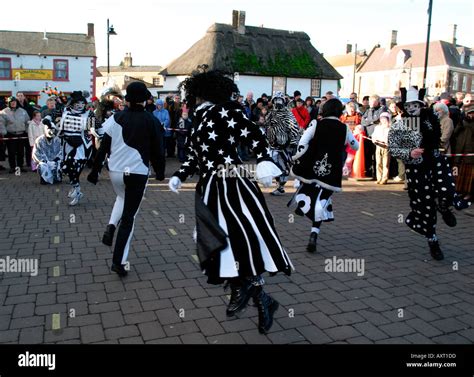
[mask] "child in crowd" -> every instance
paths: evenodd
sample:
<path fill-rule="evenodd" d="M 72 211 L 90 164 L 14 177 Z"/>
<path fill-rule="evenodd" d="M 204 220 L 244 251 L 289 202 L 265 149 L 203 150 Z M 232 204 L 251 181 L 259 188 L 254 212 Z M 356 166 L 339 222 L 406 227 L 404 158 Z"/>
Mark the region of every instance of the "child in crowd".
<path fill-rule="evenodd" d="M 28 123 L 28 130 L 27 128 L 29 143 L 32 152 L 36 139 L 41 136 L 44 132 L 44 126 L 42 123 L 41 115 L 40 111 L 35 110 L 32 115 L 32 119 Z M 34 173 L 37 169 L 37 165 L 33 158 L 31 161 L 31 168 Z"/>

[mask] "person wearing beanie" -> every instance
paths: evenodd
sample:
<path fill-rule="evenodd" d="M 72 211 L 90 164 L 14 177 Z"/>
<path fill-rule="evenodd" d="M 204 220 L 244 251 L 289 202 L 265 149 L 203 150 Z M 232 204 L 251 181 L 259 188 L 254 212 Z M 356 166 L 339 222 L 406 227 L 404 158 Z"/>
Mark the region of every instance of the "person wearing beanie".
<path fill-rule="evenodd" d="M 204 71 L 195 73 L 184 81 L 180 86 L 186 93 L 190 108 L 195 108 L 193 127 L 187 145 L 187 159 L 169 180 L 169 189 L 176 193 L 186 178 L 199 171 L 199 181 L 196 187 L 195 205 L 196 209 L 196 231 L 197 251 L 201 268 L 208 278 L 208 284 L 228 283 L 232 291 L 226 313 L 229 318 L 235 316 L 244 309 L 252 297 L 258 311 L 258 332 L 267 333 L 272 326 L 274 313 L 280 304 L 264 291 L 263 272 L 274 274 L 281 271 L 289 276 L 293 267 L 281 242 L 257 180 L 267 187 L 271 186 L 272 178 L 282 173 L 272 161 L 267 141 L 260 128 L 246 117 L 240 105 L 231 99 L 238 89 L 234 82 L 219 71 Z M 256 179 L 252 178 L 243 166 L 237 150 L 239 141 L 252 148 L 257 157 Z"/>
<path fill-rule="evenodd" d="M 391 116 L 389 112 L 384 112 L 380 114 L 380 123 L 376 126 L 372 135 L 372 141 L 376 147 L 375 158 L 376 156 L 376 174 L 377 184 L 385 185 L 388 181 L 389 175 L 390 160 L 390 156 L 388 152 L 388 133 L 390 128 L 391 122 Z"/>
<path fill-rule="evenodd" d="M 164 108 L 164 101 L 161 99 L 157 99 L 155 103 L 156 107 L 152 114 L 159 122 L 161 127 L 164 131 L 163 138 L 163 143 L 164 151 L 166 151 L 172 141 L 173 133 L 171 129 L 171 125 L 170 116 L 168 110 Z"/>
<path fill-rule="evenodd" d="M 295 91 L 294 92 L 293 98 L 288 104 L 288 108 L 291 110 L 297 106 L 297 102 L 300 98 L 301 100 L 301 92 L 297 90 Z"/>
<path fill-rule="evenodd" d="M 441 133 L 439 120 L 432 110 L 427 108 L 423 100 L 426 89 L 418 90 L 412 87 L 408 89 L 401 87 L 402 99 L 400 106 L 404 109 L 403 117 L 395 121 L 390 128 L 388 135 L 388 148 L 392 157 L 401 159 L 405 162 L 408 191 L 411 210 L 405 220 L 406 225 L 416 232 L 426 237 L 432 258 L 436 260 L 444 260 L 444 255 L 441 249 L 436 231 L 437 219 L 437 211 L 441 214 L 443 221 L 450 227 L 456 227 L 457 221 L 451 209 L 453 205 L 458 210 L 466 208 L 471 204 L 456 194 L 453 174 L 447 158 L 439 152 Z"/>
<path fill-rule="evenodd" d="M 133 82 L 127 86 L 125 99 L 128 107 L 123 111 L 113 114 L 103 125 L 104 135 L 91 171 L 87 178 L 90 183 L 97 184 L 99 175 L 107 155 L 110 180 L 117 196 L 113 208 L 108 225 L 102 239 L 103 243 L 108 246 L 112 246 L 115 231 L 118 225 L 118 230 L 113 255 L 112 270 L 122 277 L 128 275 L 126 266 L 134 227 L 135 219 L 145 192 L 150 172 L 149 164 L 151 159 L 157 180 L 163 180 L 165 168 L 162 134 L 158 120 L 150 113 L 145 110 L 145 104 L 150 95 L 145 85 L 140 82 Z"/>
<path fill-rule="evenodd" d="M 322 222 L 334 221 L 334 217 L 331 197 L 333 193 L 342 191 L 342 179 L 344 151 L 347 145 L 357 152 L 359 144 L 349 127 L 340 121 L 344 106 L 338 99 L 334 98 L 325 102 L 322 108 L 322 117 L 320 121 L 313 120 L 300 139 L 297 149 L 297 153 L 293 156 L 294 163 L 291 173 L 299 180 L 301 184 L 288 205 L 297 204 L 295 213 L 301 216 L 306 215 L 312 222 L 311 234 L 307 248 L 308 252 L 315 253 L 317 249 L 317 241 Z"/>

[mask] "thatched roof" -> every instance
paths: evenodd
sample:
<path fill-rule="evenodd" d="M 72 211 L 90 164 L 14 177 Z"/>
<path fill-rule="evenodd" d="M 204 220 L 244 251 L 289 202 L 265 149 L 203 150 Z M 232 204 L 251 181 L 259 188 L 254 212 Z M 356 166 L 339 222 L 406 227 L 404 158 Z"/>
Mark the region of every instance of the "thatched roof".
<path fill-rule="evenodd" d="M 230 25 L 216 23 L 209 28 L 205 36 L 197 42 L 181 56 L 169 64 L 160 74 L 165 75 L 190 75 L 199 65 L 206 64 L 211 69 L 218 69 L 230 74 L 236 73 L 249 75 L 333 79 L 341 79 L 342 77 L 323 57 L 311 44 L 309 36 L 303 32 L 296 32 L 258 27 L 245 26 L 245 34 L 240 34 Z"/>
<path fill-rule="evenodd" d="M 125 72 L 123 73 L 132 72 L 155 72 L 157 73 L 161 71 L 163 67 L 161 66 L 132 66 L 128 67 L 122 66 L 110 66 L 110 72 Z M 100 66 L 96 68 L 101 72 L 107 72 L 107 66 Z"/>
<path fill-rule="evenodd" d="M 46 33 L 46 39 L 44 39 L 45 34 L 41 32 L 7 31 L 0 31 L 0 53 L 7 54 L 35 55 L 58 56 L 79 56 L 96 57 L 94 37 L 90 37 L 86 34 L 64 33 Z"/>

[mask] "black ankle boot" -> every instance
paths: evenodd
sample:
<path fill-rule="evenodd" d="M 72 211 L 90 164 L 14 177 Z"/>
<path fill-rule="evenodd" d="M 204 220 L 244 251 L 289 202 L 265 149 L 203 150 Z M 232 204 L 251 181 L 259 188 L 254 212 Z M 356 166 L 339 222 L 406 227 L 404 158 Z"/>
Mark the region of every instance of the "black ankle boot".
<path fill-rule="evenodd" d="M 231 317 L 238 313 L 246 307 L 250 298 L 252 297 L 256 290 L 255 286 L 247 282 L 241 281 L 236 279 L 232 279 L 229 284 L 231 288 L 231 294 L 230 301 L 227 308 L 226 313 L 227 317 Z"/>
<path fill-rule="evenodd" d="M 114 272 L 116 272 L 120 277 L 124 277 L 129 273 L 127 272 L 129 271 L 125 270 L 124 265 L 120 265 L 112 264 L 111 270 Z"/>
<path fill-rule="evenodd" d="M 442 260 L 444 259 L 444 255 L 440 248 L 438 240 L 432 241 L 430 240 L 428 241 L 430 249 L 430 253 L 433 259 L 438 260 Z"/>
<path fill-rule="evenodd" d="M 258 329 L 261 334 L 265 334 L 269 331 L 272 326 L 273 322 L 273 316 L 275 312 L 279 307 L 279 303 L 270 296 L 264 292 L 262 286 L 256 287 L 256 292 L 253 297 L 254 302 L 258 309 Z"/>
<path fill-rule="evenodd" d="M 438 209 L 442 216 L 444 222 L 450 227 L 454 227 L 458 224 L 456 218 L 448 206 L 443 205 L 439 205 Z"/>
<path fill-rule="evenodd" d="M 102 239 L 102 243 L 108 246 L 112 246 L 114 234 L 116 229 L 115 225 L 111 224 L 107 225 L 107 226 Z"/>
<path fill-rule="evenodd" d="M 310 239 L 307 247 L 307 251 L 313 253 L 315 253 L 317 250 L 317 242 L 318 234 L 314 232 L 312 232 L 310 236 Z"/>

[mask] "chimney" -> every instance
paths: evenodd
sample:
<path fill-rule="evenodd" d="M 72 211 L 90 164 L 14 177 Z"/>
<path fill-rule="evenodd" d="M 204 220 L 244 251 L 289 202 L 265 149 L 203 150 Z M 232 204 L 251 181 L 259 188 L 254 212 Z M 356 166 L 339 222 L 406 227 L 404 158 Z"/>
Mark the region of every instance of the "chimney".
<path fill-rule="evenodd" d="M 455 23 L 452 28 L 452 43 L 456 48 L 457 42 L 457 36 L 456 38 L 457 30 L 457 26 Z"/>
<path fill-rule="evenodd" d="M 346 54 L 350 54 L 352 51 L 352 44 L 346 44 Z"/>
<path fill-rule="evenodd" d="M 239 11 L 238 14 L 238 33 L 243 35 L 244 33 L 245 35 L 245 11 Z"/>
<path fill-rule="evenodd" d="M 123 64 L 124 68 L 127 68 L 132 67 L 132 57 L 130 52 L 128 53 L 126 53 Z"/>
<path fill-rule="evenodd" d="M 237 30 L 238 28 L 238 13 L 240 13 L 236 10 L 233 10 L 232 13 L 232 25 L 233 29 Z"/>
<path fill-rule="evenodd" d="M 91 38 L 94 37 L 94 24 L 92 23 L 88 23 L 87 26 L 87 36 Z"/>
<path fill-rule="evenodd" d="M 391 34 L 390 49 L 391 49 L 397 45 L 397 30 L 392 30 Z"/>

